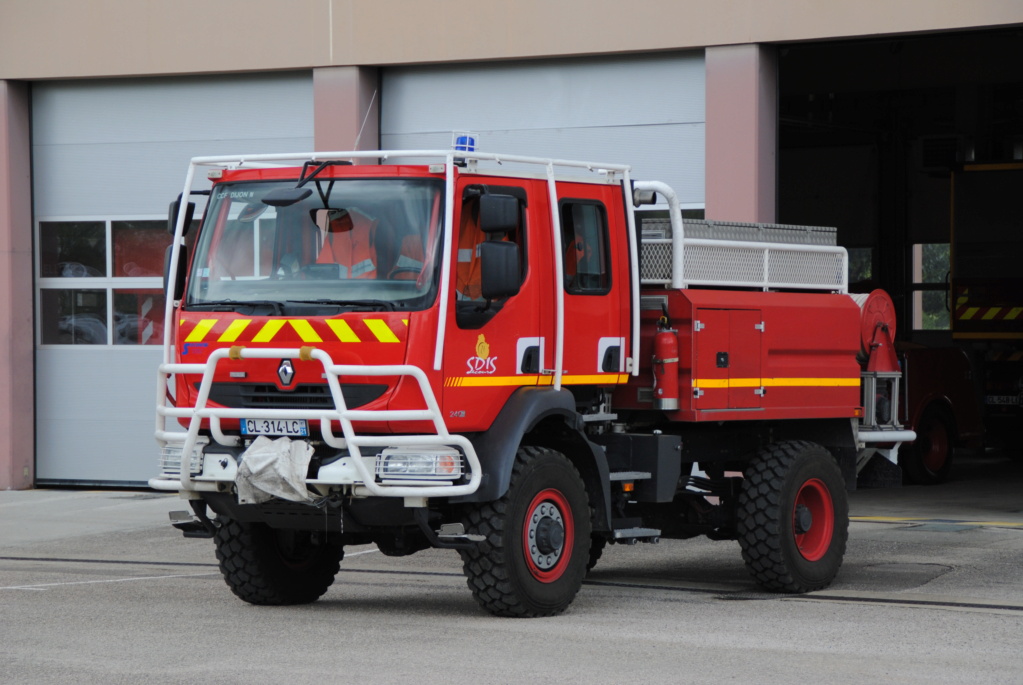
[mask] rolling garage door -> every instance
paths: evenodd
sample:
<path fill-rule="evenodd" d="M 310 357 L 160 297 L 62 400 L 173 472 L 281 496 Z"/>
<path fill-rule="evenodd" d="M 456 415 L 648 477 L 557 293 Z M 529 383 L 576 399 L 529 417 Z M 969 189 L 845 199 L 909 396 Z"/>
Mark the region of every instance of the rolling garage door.
<path fill-rule="evenodd" d="M 449 148 L 453 131 L 472 131 L 480 135 L 480 151 L 632 164 L 634 178 L 665 181 L 675 189 L 685 207 L 702 208 L 704 201 L 704 155 L 705 77 L 703 52 L 607 59 L 578 59 L 551 61 L 398 68 L 383 71 L 381 94 L 381 145 L 387 149 Z"/>
<path fill-rule="evenodd" d="M 311 72 L 262 76 L 59 82 L 34 84 L 32 95 L 34 213 L 36 234 L 36 469 L 38 484 L 140 485 L 156 472 L 156 444 L 153 437 L 156 372 L 162 339 L 162 264 L 168 203 L 181 191 L 189 157 L 200 155 L 308 150 L 313 148 L 313 104 Z"/>

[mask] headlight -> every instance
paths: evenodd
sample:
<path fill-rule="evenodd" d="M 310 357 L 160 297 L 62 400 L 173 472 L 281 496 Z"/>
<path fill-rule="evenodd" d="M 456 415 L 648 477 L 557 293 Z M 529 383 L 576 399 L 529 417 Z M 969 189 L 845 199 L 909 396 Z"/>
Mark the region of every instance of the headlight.
<path fill-rule="evenodd" d="M 376 474 L 382 480 L 439 480 L 452 481 L 462 477 L 462 454 L 450 447 L 401 447 L 384 449 L 376 458 Z"/>

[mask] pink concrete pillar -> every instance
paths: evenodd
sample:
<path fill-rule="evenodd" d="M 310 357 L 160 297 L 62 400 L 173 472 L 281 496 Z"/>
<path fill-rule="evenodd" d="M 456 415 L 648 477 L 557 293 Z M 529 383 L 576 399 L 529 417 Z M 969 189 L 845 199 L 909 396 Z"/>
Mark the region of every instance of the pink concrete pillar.
<path fill-rule="evenodd" d="M 705 211 L 707 219 L 752 222 L 776 222 L 776 196 L 778 108 L 777 52 L 773 46 L 745 44 L 707 48 L 705 53 L 706 75 L 706 170 Z"/>
<path fill-rule="evenodd" d="M 27 83 L 0 80 L 0 489 L 27 489 L 33 487 L 35 456 L 34 425 L 34 376 L 32 244 L 31 161 L 29 90 Z"/>
<path fill-rule="evenodd" d="M 319 67 L 313 71 L 314 102 L 314 144 L 317 151 L 364 150 L 374 150 L 379 148 L 379 111 L 380 99 L 378 71 L 374 67 Z"/>

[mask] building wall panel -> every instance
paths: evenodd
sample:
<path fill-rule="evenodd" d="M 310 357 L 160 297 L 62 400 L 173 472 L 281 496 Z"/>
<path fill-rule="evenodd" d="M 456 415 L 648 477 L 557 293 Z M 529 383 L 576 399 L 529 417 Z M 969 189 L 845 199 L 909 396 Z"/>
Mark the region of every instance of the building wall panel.
<path fill-rule="evenodd" d="M 109 226 L 111 220 L 158 220 L 166 215 L 167 204 L 181 191 L 189 159 L 194 156 L 305 151 L 313 149 L 313 91 L 311 71 L 255 76 L 46 82 L 33 85 L 33 150 L 35 225 L 67 219 Z M 36 336 L 36 477 L 39 484 L 143 484 L 156 472 L 155 413 L 156 368 L 161 358 L 159 345 L 41 344 L 41 333 Z M 37 255 L 37 290 L 102 290 L 110 303 L 116 290 L 163 287 L 160 277 L 124 278 L 124 274 L 95 275 L 86 280 L 66 277 L 52 268 L 42 275 Z M 76 321 L 75 315 L 43 311 L 43 297 L 36 295 L 37 321 Z M 81 318 L 101 330 L 101 316 L 91 312 Z M 116 329 L 116 315 L 105 321 L 107 329 Z"/>

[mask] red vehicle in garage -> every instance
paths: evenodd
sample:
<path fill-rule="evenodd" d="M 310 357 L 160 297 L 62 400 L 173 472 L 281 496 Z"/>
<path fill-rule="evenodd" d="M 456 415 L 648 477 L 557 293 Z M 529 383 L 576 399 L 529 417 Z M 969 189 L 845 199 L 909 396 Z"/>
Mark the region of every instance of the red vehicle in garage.
<path fill-rule="evenodd" d="M 900 358 L 904 375 L 905 409 L 904 424 L 918 434 L 916 440 L 901 447 L 897 456 L 906 481 L 914 484 L 929 485 L 944 482 L 950 474 L 956 449 L 982 449 L 985 432 L 972 369 L 967 355 L 959 348 L 928 348 L 905 345 L 900 348 Z"/>
<path fill-rule="evenodd" d="M 1017 162 L 997 164 L 967 164 L 952 174 L 952 211 L 949 309 L 953 341 L 967 352 L 973 370 L 976 392 L 982 403 L 985 428 L 992 441 L 1017 453 L 1022 448 L 1019 428 L 1023 419 L 1023 202 L 1019 191 L 1023 186 L 1023 164 Z"/>
<path fill-rule="evenodd" d="M 199 168 L 209 170 L 209 201 L 190 255 L 184 242 L 189 213 L 172 206 L 175 234 L 168 261 L 167 338 L 159 374 L 157 437 L 162 447 L 161 473 L 150 485 L 180 492 L 193 506 L 176 524 L 189 535 L 214 537 L 223 575 L 234 593 L 254 605 L 313 602 L 332 584 L 346 545 L 374 543 L 387 555 L 406 555 L 430 547 L 458 549 L 471 592 L 482 607 L 499 616 L 545 616 L 565 610 L 605 546 L 701 536 L 738 540 L 746 566 L 762 588 L 799 593 L 827 586 L 837 574 L 845 552 L 848 522 L 846 488 L 854 488 L 858 470 L 915 435 L 898 425 L 901 374 L 893 346 L 894 310 L 886 293 L 849 296 L 846 251 L 815 229 L 757 224 L 683 224 L 675 192 L 662 183 L 632 181 L 628 166 L 477 153 L 465 146 L 454 152 L 354 152 L 193 159 L 185 197 Z M 671 217 L 661 229 L 641 224 L 635 208 L 662 197 Z"/>

